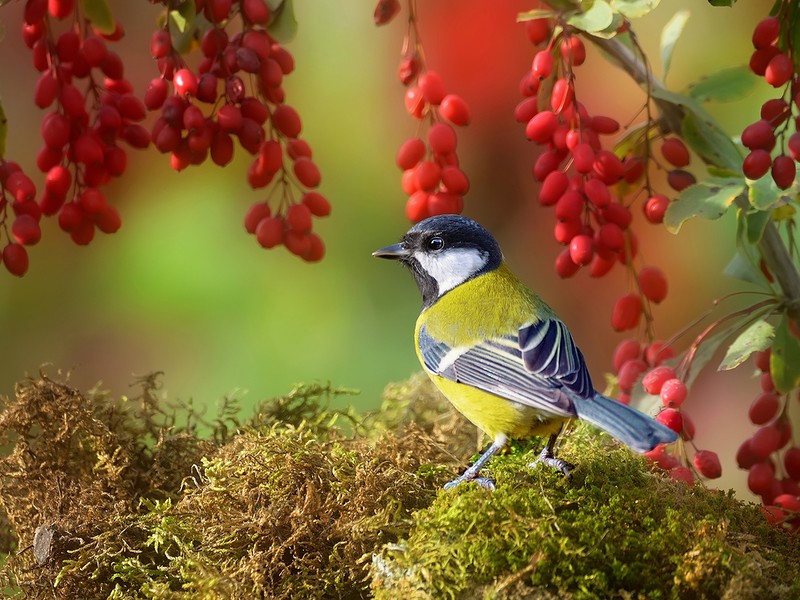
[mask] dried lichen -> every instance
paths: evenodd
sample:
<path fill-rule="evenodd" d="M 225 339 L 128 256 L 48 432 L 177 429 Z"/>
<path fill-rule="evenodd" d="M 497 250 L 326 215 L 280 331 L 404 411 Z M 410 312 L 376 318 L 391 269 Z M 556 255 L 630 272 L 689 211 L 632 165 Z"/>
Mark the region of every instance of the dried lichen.
<path fill-rule="evenodd" d="M 234 399 L 225 399 L 215 417 L 204 417 L 187 405 L 168 406 L 159 398 L 156 377 L 143 378 L 135 398 L 114 399 L 98 391 L 83 393 L 45 376 L 20 383 L 15 397 L 3 402 L 0 425 L 0 524 L 6 519 L 9 533 L 0 536 L 0 552 L 11 555 L 0 568 L 0 589 L 29 597 L 86 598 L 370 598 L 591 598 L 595 597 L 702 598 L 798 597 L 800 584 L 791 578 L 800 565 L 797 542 L 766 524 L 756 508 L 736 501 L 731 495 L 677 484 L 649 471 L 644 461 L 587 427 L 578 426 L 562 445 L 561 456 L 579 465 L 571 481 L 529 463 L 536 456 L 536 442 L 515 445 L 489 465 L 498 487 L 494 494 L 470 485 L 445 493 L 440 486 L 464 467 L 477 448 L 475 430 L 449 408 L 423 377 L 388 387 L 382 411 L 368 417 L 329 409 L 331 398 L 346 392 L 323 385 L 300 386 L 285 396 L 262 403 L 251 418 L 242 416 Z"/>

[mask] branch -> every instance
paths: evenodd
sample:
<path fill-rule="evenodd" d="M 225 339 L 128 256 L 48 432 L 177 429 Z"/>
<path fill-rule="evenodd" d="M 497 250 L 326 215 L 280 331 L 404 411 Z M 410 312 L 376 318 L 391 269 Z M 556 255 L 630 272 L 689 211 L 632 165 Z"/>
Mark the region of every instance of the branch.
<path fill-rule="evenodd" d="M 766 226 L 758 247 L 766 265 L 777 281 L 783 295 L 783 301 L 791 318 L 800 323 L 800 274 L 787 249 L 774 222 L 770 220 Z M 587 38 L 602 50 L 640 85 L 648 90 L 666 90 L 664 84 L 652 75 L 644 62 L 630 49 L 617 39 L 608 39 L 587 35 Z M 684 114 L 681 107 L 648 94 L 657 106 L 661 114 L 659 126 L 664 133 L 674 132 L 680 136 Z M 745 197 L 744 207 L 749 207 L 749 201 Z"/>

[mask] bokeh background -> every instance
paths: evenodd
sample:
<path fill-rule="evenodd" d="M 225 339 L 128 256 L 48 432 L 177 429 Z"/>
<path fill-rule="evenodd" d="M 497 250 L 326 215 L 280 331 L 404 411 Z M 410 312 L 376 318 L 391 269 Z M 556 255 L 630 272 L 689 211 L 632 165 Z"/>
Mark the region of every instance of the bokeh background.
<path fill-rule="evenodd" d="M 164 396 L 211 404 L 230 392 L 240 396 L 245 407 L 290 389 L 296 382 L 327 381 L 363 392 L 351 401 L 361 409 L 378 408 L 382 387 L 419 370 L 410 339 L 419 304 L 416 287 L 399 266 L 372 259 L 372 250 L 397 240 L 408 227 L 394 151 L 418 126 L 405 112 L 396 70 L 405 26 L 405 12 L 385 28 L 373 26 L 373 1 L 294 0 L 299 31 L 288 47 L 296 59 L 297 70 L 286 80 L 287 101 L 298 109 L 323 177 L 322 191 L 334 204 L 331 218 L 318 221 L 317 229 L 327 244 L 327 257 L 321 264 L 307 265 L 281 249 L 266 252 L 242 229 L 243 212 L 261 195 L 247 188 L 243 153 L 225 170 L 210 164 L 175 174 L 162 154 L 130 151 L 129 173 L 106 192 L 123 215 L 123 228 L 113 236 L 98 235 L 89 247 L 76 247 L 51 219 L 44 223 L 43 241 L 31 250 L 31 269 L 22 280 L 0 273 L 0 394 L 13 394 L 15 382 L 45 366 L 46 371 L 69 370 L 73 384 L 84 389 L 100 383 L 114 394 L 126 394 L 136 375 L 162 370 Z M 537 152 L 513 117 L 520 79 L 535 53 L 515 17 L 535 4 L 519 0 L 422 0 L 418 5 L 428 65 L 442 74 L 449 89 L 464 96 L 472 107 L 473 124 L 459 133 L 460 158 L 472 182 L 464 213 L 481 221 L 497 235 L 513 268 L 561 314 L 586 354 L 593 377 L 600 383 L 611 366 L 611 352 L 623 336 L 611 332 L 609 318 L 613 300 L 627 289 L 621 269 L 599 282 L 582 273 L 567 282 L 557 278 L 552 264 L 560 249 L 552 239 L 553 213 L 537 205 L 531 169 Z M 658 335 L 667 338 L 707 308 L 713 299 L 741 286 L 720 274 L 734 251 L 734 224 L 730 216 L 718 222 L 690 222 L 678 237 L 639 222 L 643 260 L 663 267 L 670 279 L 670 296 L 656 311 Z M 674 56 L 667 84 L 678 91 L 705 74 L 749 61 L 752 26 L 767 13 L 770 2 L 742 0 L 733 8 L 714 8 L 699 0 L 669 0 L 634 25 L 658 75 L 661 71 L 658 45 L 661 28 L 678 9 L 692 12 Z M 10 124 L 7 155 L 33 173 L 42 113 L 31 103 L 36 74 L 19 32 L 23 2 L 16 1 L 0 8 L 5 35 L 0 46 L 0 92 Z M 745 409 L 758 388 L 747 368 L 701 383 L 686 407 L 698 425 L 698 446 L 721 451 L 726 469 L 721 485 L 740 487 L 744 477 L 732 463 L 736 446 L 750 432 Z M 591 48 L 589 59 L 577 72 L 577 94 L 593 114 L 610 114 L 624 123 L 635 119 L 644 99 L 640 91 Z M 139 92 L 157 72 L 147 48 L 160 9 L 148 2 L 109 1 L 128 33 L 116 50 L 124 57 L 127 75 Z M 732 135 L 757 118 L 759 105 L 773 93 L 764 83 L 747 100 L 708 107 Z"/>

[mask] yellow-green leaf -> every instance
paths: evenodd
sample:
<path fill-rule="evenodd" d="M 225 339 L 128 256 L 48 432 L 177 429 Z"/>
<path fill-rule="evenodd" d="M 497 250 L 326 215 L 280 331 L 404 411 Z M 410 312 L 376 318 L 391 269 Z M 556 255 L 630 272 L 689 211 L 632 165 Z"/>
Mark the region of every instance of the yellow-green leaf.
<path fill-rule="evenodd" d="M 557 13 L 550 9 L 532 9 L 532 10 L 519 13 L 517 16 L 517 22 L 523 22 L 525 21 L 543 18 L 554 18 Z"/>
<path fill-rule="evenodd" d="M 659 4 L 661 0 L 611 0 L 611 7 L 613 11 L 620 14 L 629 19 L 638 18 L 642 17 L 654 10 Z"/>
<path fill-rule="evenodd" d="M 693 110 L 687 110 L 682 123 L 682 130 L 683 138 L 693 151 L 710 163 L 736 172 L 740 172 L 743 159 L 738 148 L 729 137 L 707 113 Z"/>
<path fill-rule="evenodd" d="M 693 98 L 699 101 L 712 101 L 725 102 L 738 100 L 744 98 L 754 90 L 759 80 L 757 76 L 746 66 L 741 65 L 720 70 L 689 85 L 688 94 Z"/>
<path fill-rule="evenodd" d="M 683 10 L 675 13 L 666 24 L 662 30 L 660 42 L 660 46 L 662 62 L 662 78 L 665 79 L 671 63 L 674 48 L 681 34 L 690 15 L 689 11 Z"/>
<path fill-rule="evenodd" d="M 738 195 L 744 192 L 745 187 L 743 179 L 735 178 L 710 178 L 690 186 L 682 191 L 676 200 L 669 205 L 664 218 L 664 224 L 670 232 L 677 233 L 685 221 L 694 217 L 700 217 L 711 220 L 716 219 L 725 214 Z"/>
<path fill-rule="evenodd" d="M 293 0 L 284 0 L 280 2 L 269 3 L 269 7 L 271 12 L 271 20 L 267 28 L 270 34 L 281 43 L 285 43 L 291 40 L 296 33 L 298 25 L 294 14 L 293 5 Z"/>
<path fill-rule="evenodd" d="M 726 354 L 718 368 L 720 371 L 733 369 L 745 361 L 753 352 L 762 351 L 769 347 L 775 334 L 775 328 L 765 320 L 758 320 L 742 332 L 731 344 L 728 348 Z"/>
<path fill-rule="evenodd" d="M 606 0 L 594 0 L 586 11 L 571 15 L 567 20 L 568 24 L 580 30 L 590 33 L 598 32 L 604 30 L 612 23 L 614 14 L 610 6 Z"/>
<path fill-rule="evenodd" d="M 789 326 L 788 318 L 784 316 L 776 331 L 772 347 L 770 362 L 770 370 L 776 389 L 781 393 L 787 393 L 800 386 L 800 342 L 793 334 Z"/>
<path fill-rule="evenodd" d="M 110 34 L 114 32 L 116 28 L 116 24 L 106 0 L 83 0 L 84 13 L 86 17 L 92 24 L 95 29 L 100 32 L 106 34 Z"/>

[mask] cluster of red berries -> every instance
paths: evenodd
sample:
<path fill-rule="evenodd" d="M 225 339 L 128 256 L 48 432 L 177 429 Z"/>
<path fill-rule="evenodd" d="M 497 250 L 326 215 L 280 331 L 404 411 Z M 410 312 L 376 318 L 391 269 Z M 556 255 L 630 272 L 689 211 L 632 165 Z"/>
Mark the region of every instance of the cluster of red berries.
<path fill-rule="evenodd" d="M 576 96 L 574 70 L 586 60 L 586 49 L 580 37 L 568 26 L 561 26 L 555 36 L 552 19 L 541 18 L 527 21 L 525 25 L 529 40 L 538 47 L 547 42 L 546 46 L 535 53 L 530 71 L 525 73 L 519 86 L 524 99 L 515 108 L 515 118 L 525 125 L 527 138 L 544 148 L 532 168 L 534 178 L 541 183 L 538 199 L 543 206 L 554 206 L 556 220 L 554 235 L 557 242 L 566 247 L 555 259 L 556 272 L 562 277 L 571 277 L 586 265 L 592 277 L 603 277 L 618 263 L 630 268 L 635 291 L 620 297 L 612 310 L 611 326 L 618 332 L 635 329 L 648 309 L 646 302 L 660 303 L 667 295 L 668 286 L 663 271 L 656 267 L 633 270 L 633 261 L 637 253 L 638 239 L 630 227 L 633 218 L 630 205 L 616 190 L 620 186 L 625 189 L 639 184 L 645 174 L 647 163 L 642 156 L 631 154 L 622 159 L 603 146 L 602 137 L 617 133 L 621 126 L 613 118 L 602 115 L 592 116 Z M 672 166 L 684 167 L 689 164 L 689 152 L 681 141 L 676 138 L 665 140 L 661 152 Z M 653 223 L 661 223 L 670 200 L 664 195 L 651 193 L 643 208 L 646 218 Z M 676 169 L 669 172 L 674 186 L 685 186 L 695 181 L 689 172 Z M 546 100 L 540 97 L 543 92 L 549 94 Z"/>
<path fill-rule="evenodd" d="M 640 382 L 645 392 L 651 395 L 659 396 L 662 408 L 655 419 L 678 434 L 684 441 L 690 443 L 694 451 L 692 459 L 692 467 L 683 463 L 677 455 L 669 452 L 666 445 L 660 445 L 645 455 L 659 467 L 669 472 L 670 477 L 690 484 L 694 482 L 698 475 L 706 479 L 715 479 L 721 476 L 721 465 L 717 454 L 712 451 L 694 448 L 695 425 L 682 407 L 689 393 L 685 382 L 677 375 L 674 369 L 664 363 L 674 357 L 674 350 L 659 340 L 645 346 L 632 339 L 625 339 L 615 349 L 613 360 L 620 390 L 619 400 L 627 405 L 636 384 Z"/>
<path fill-rule="evenodd" d="M 74 0 L 27 0 L 24 10 L 23 39 L 32 52 L 33 66 L 40 74 L 34 92 L 34 102 L 40 109 L 50 109 L 43 119 L 40 131 L 44 144 L 36 159 L 37 168 L 45 175 L 44 191 L 37 200 L 35 184 L 14 162 L 2 163 L 3 198 L 0 202 L 0 219 L 5 221 L 9 204 L 15 215 L 10 237 L 3 253 L 6 269 L 21 277 L 29 267 L 26 247 L 35 244 L 41 239 L 40 220 L 42 216 L 58 215 L 58 224 L 76 244 L 85 245 L 91 242 L 97 229 L 105 233 L 115 233 L 121 225 L 120 215 L 114 206 L 108 203 L 100 188 L 126 171 L 127 153 L 118 143 L 123 142 L 134 148 L 146 148 L 151 140 L 148 133 L 139 123 L 145 118 L 145 106 L 133 93 L 132 85 L 124 78 L 122 59 L 106 45 L 124 35 L 120 27 L 110 34 L 104 34 L 77 17 Z"/>
<path fill-rule="evenodd" d="M 790 421 L 786 414 L 785 400 L 789 397 L 782 397 L 777 393 L 770 372 L 770 349 L 755 353 L 755 364 L 760 373 L 760 392 L 752 401 L 748 414 L 750 421 L 759 428 L 739 446 L 736 456 L 738 467 L 748 471 L 747 483 L 750 490 L 761 498 L 763 505 L 768 508 L 767 515 L 771 521 L 781 523 L 793 531 L 800 531 L 800 448 L 789 445 L 792 438 L 792 430 Z"/>
<path fill-rule="evenodd" d="M 325 255 L 323 241 L 312 230 L 312 218 L 330 214 L 330 203 L 317 190 L 322 176 L 312 157 L 311 146 L 300 137 L 302 122 L 296 110 L 286 103 L 282 79 L 294 70 L 294 57 L 265 29 L 271 13 L 264 0 L 208 0 L 196 3 L 196 11 L 202 12 L 211 25 L 202 36 L 200 46 L 203 56 L 195 72 L 186 66 L 180 54 L 173 46 L 170 31 L 165 28 L 155 31 L 151 39 L 151 54 L 157 60 L 160 76 L 151 81 L 145 94 L 145 104 L 150 111 L 160 111 L 152 130 L 153 143 L 160 152 L 171 154 L 171 166 L 176 170 L 203 163 L 208 157 L 219 166 L 226 166 L 233 158 L 235 137 L 243 149 L 254 157 L 246 175 L 252 189 L 264 188 L 275 180 L 281 193 L 279 201 L 271 205 L 269 197 L 251 206 L 245 217 L 245 227 L 262 247 L 269 248 L 282 244 L 292 253 L 308 261 L 318 261 Z M 227 26 L 237 14 L 242 18 L 242 30 L 229 38 Z M 170 95 L 169 81 L 174 93 Z"/>
<path fill-rule="evenodd" d="M 797 170 L 796 162 L 800 162 L 800 116 L 793 118 L 793 113 L 800 108 L 800 78 L 793 64 L 797 58 L 796 49 L 791 46 L 792 22 L 789 14 L 790 2 L 781 2 L 778 14 L 764 19 L 757 24 L 752 35 L 754 50 L 750 60 L 750 69 L 756 74 L 763 77 L 771 86 L 782 89 L 782 94 L 763 103 L 759 120 L 747 126 L 743 131 L 741 137 L 742 144 L 750 150 L 743 163 L 743 172 L 749 179 L 759 179 L 769 172 L 776 185 L 781 189 L 788 189 L 794 183 Z M 794 132 L 789 135 L 790 126 L 794 128 Z M 773 150 L 778 154 L 773 157 Z"/>
<path fill-rule="evenodd" d="M 463 196 L 469 191 L 469 179 L 460 168 L 457 152 L 457 135 L 454 127 L 466 126 L 470 120 L 469 106 L 461 96 L 448 92 L 440 73 L 425 68 L 416 27 L 416 19 L 412 4 L 410 8 L 409 26 L 404 39 L 402 56 L 398 71 L 398 79 L 406 87 L 405 106 L 409 114 L 420 123 L 417 135 L 404 141 L 397 152 L 396 164 L 403 172 L 401 180 L 402 189 L 407 196 L 406 215 L 414 223 L 434 215 L 461 213 L 463 209 Z M 400 6 L 398 0 L 379 0 L 375 10 L 375 21 L 378 26 L 387 23 L 398 13 Z"/>

